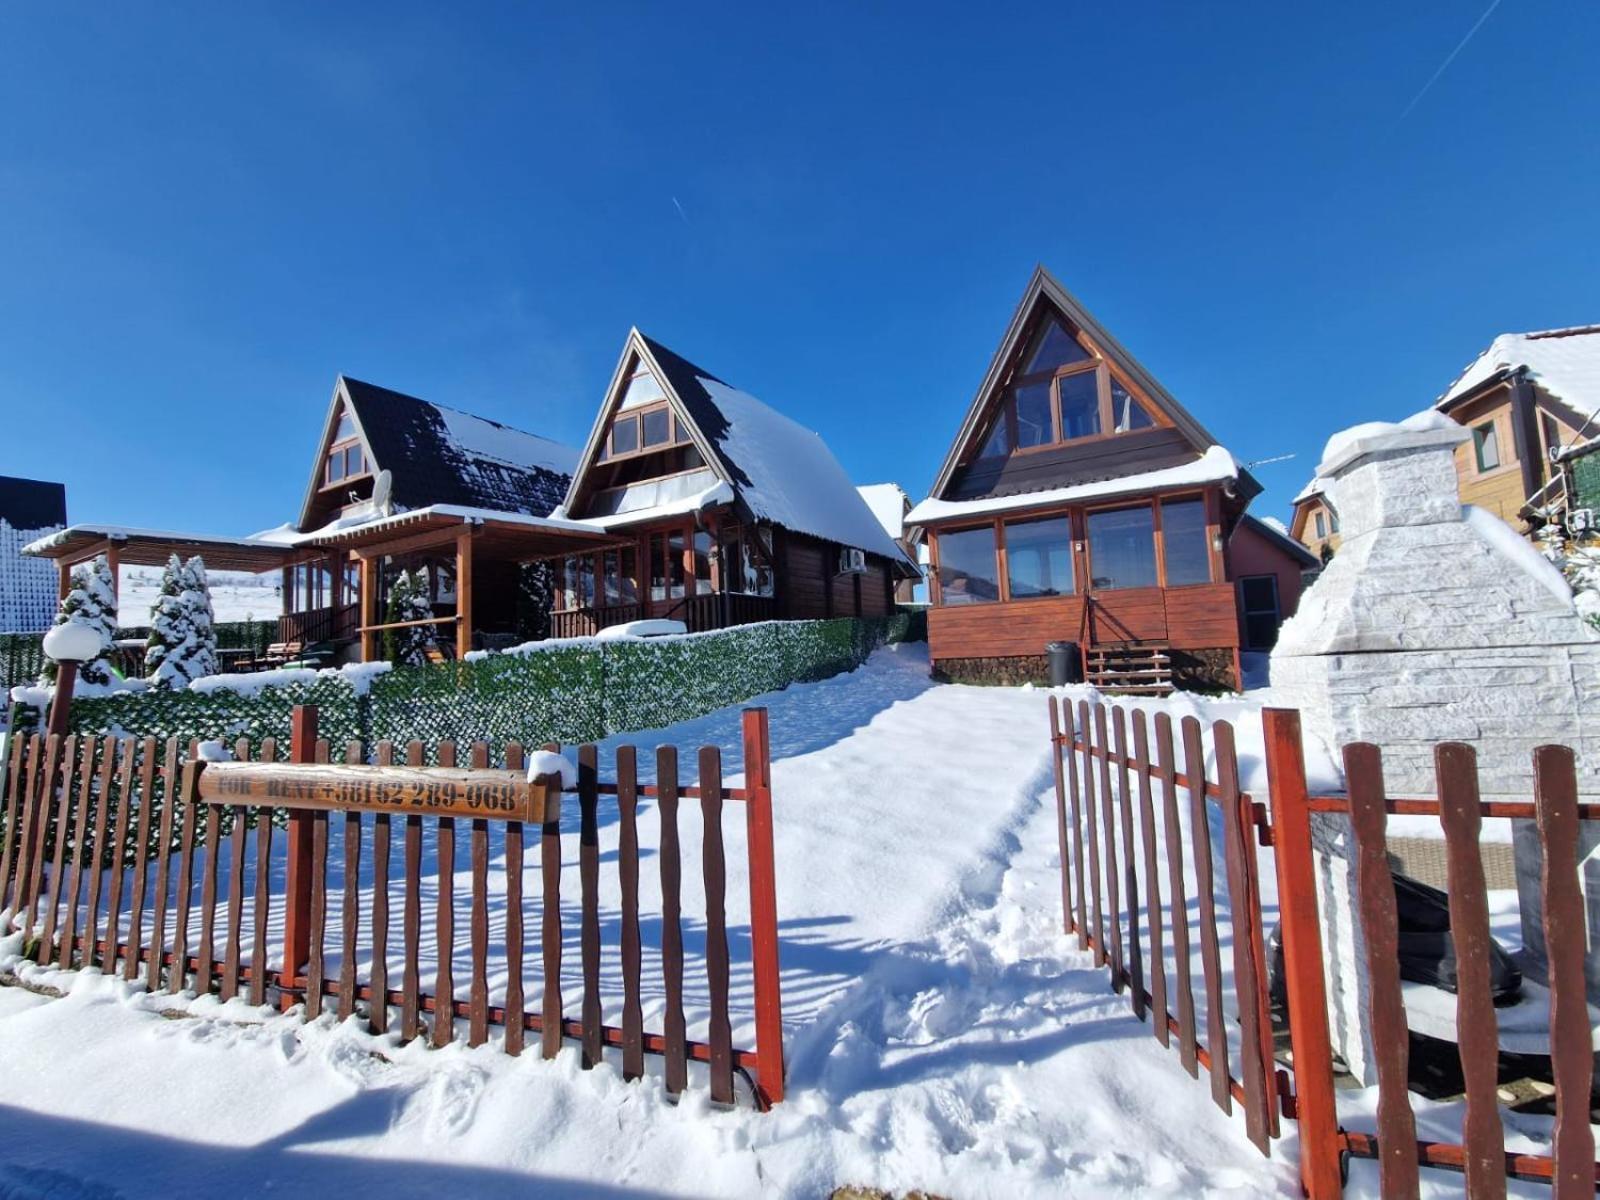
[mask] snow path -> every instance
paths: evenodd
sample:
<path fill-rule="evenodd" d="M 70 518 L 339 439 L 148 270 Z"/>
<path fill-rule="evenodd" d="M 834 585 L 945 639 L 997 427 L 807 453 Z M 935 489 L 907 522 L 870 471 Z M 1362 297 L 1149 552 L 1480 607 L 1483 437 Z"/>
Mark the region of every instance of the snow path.
<path fill-rule="evenodd" d="M 614 1060 L 585 1074 L 571 1046 L 553 1063 L 507 1058 L 493 1046 L 426 1051 L 325 1019 L 312 1026 L 204 998 L 184 1005 L 194 1019 L 163 1019 L 168 1003 L 87 972 L 54 978 L 72 992 L 56 1002 L 0 988 L 0 1107 L 12 1133 L 0 1147 L 0 1192 L 68 1197 L 379 1190 L 398 1195 L 564 1195 L 823 1196 L 843 1182 L 957 1197 L 1294 1194 L 1288 1153 L 1267 1161 L 1243 1139 L 1242 1119 L 1225 1117 L 1109 991 L 1105 976 L 1062 937 L 1043 692 L 930 686 L 923 652 L 901 648 L 878 653 L 862 671 L 762 698 L 771 710 L 790 1099 L 771 1114 L 710 1111 L 698 1086 L 676 1107 L 666 1101 L 655 1060 L 645 1083 L 625 1085 Z M 729 780 L 739 772 L 736 709 L 631 740 L 649 763 L 655 743 L 723 745 Z M 741 819 L 728 824 L 730 922 L 738 980 L 744 890 Z M 602 830 L 602 863 L 616 833 Z"/>

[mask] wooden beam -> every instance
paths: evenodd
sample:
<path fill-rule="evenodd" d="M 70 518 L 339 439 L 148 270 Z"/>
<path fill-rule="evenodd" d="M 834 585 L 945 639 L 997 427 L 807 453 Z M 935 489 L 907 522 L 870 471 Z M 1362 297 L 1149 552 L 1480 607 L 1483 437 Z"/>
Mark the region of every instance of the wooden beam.
<path fill-rule="evenodd" d="M 359 562 L 359 594 L 361 635 L 361 657 L 363 662 L 372 662 L 378 659 L 378 635 L 372 628 L 378 624 L 377 604 L 378 600 L 378 564 L 374 559 L 361 558 Z"/>
<path fill-rule="evenodd" d="M 66 559 L 57 559 L 58 571 L 58 604 L 66 599 L 70 591 L 70 581 L 72 566 Z"/>
<path fill-rule="evenodd" d="M 457 541 L 461 537 L 464 526 L 453 524 L 447 527 L 425 531 L 377 544 L 354 548 L 353 552 L 357 558 L 363 560 L 402 555 L 426 549 L 441 547 Z"/>
<path fill-rule="evenodd" d="M 120 549 L 116 543 L 108 541 L 106 545 L 106 558 L 110 575 L 114 606 L 119 598 L 120 590 Z"/>
<path fill-rule="evenodd" d="M 472 647 L 473 594 L 472 585 L 474 529 L 470 526 L 462 529 L 456 534 L 456 593 L 457 597 L 456 656 L 458 661 L 463 660 Z"/>

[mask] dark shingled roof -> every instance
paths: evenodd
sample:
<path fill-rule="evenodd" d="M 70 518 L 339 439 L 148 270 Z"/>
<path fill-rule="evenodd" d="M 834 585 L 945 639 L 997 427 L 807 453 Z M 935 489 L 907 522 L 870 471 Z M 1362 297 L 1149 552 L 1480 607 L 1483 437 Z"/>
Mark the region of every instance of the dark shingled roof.
<path fill-rule="evenodd" d="M 345 376 L 343 384 L 376 466 L 390 472 L 393 481 L 392 500 L 402 510 L 444 504 L 545 517 L 562 502 L 577 455 L 570 447 L 478 417 Z"/>
<path fill-rule="evenodd" d="M 36 530 L 62 527 L 67 523 L 65 486 L 60 483 L 0 476 L 0 517 L 15 529 Z"/>

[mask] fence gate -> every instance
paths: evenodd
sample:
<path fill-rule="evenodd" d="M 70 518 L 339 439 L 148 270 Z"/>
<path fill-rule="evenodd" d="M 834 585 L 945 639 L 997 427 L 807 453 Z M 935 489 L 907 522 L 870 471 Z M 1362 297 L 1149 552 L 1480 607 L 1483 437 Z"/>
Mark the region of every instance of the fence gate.
<path fill-rule="evenodd" d="M 654 784 L 641 784 L 634 747 L 617 749 L 614 780 L 600 780 L 596 747 L 579 747 L 575 787 L 554 772 L 527 779 L 528 754 L 513 743 L 496 769 L 481 742 L 459 769 L 453 742 L 439 743 L 428 767 L 423 743 L 346 746 L 337 765 L 316 733 L 316 710 L 296 708 L 289 762 L 278 762 L 275 742 L 236 745 L 233 762 L 205 762 L 173 740 L 33 737 L 11 755 L 5 791 L 0 893 L 37 962 L 94 967 L 176 993 L 188 989 L 288 1008 L 303 1001 L 308 1020 L 331 1008 L 341 1020 L 363 1011 L 372 1030 L 445 1045 L 464 1031 L 470 1045 L 484 1044 L 491 1026 L 503 1027 L 505 1052 L 518 1055 L 531 1032 L 549 1059 L 567 1038 L 579 1041 L 586 1069 L 615 1047 L 626 1078 L 642 1077 L 645 1053 L 662 1055 L 668 1093 L 685 1090 L 691 1062 L 704 1063 L 712 1101 L 734 1103 L 736 1073 L 745 1077 L 761 1109 L 784 1098 L 784 1076 L 767 713 L 757 708 L 744 712 L 745 787 L 724 787 L 718 748 L 700 748 L 693 781 L 682 778 L 675 747 L 658 748 Z M 754 1048 L 732 1044 L 723 809 L 728 802 L 744 806 L 750 902 Z M 640 800 L 653 799 L 659 820 L 658 873 L 660 1028 L 644 1028 Z M 562 991 L 562 967 L 571 944 L 561 891 L 563 798 L 575 798 L 578 824 L 578 946 L 582 989 L 575 1017 Z M 621 995 L 603 993 L 599 830 L 603 809 L 618 828 L 616 912 L 608 912 Z M 687 955 L 681 897 L 685 859 L 698 866 L 705 896 L 703 952 Z M 703 834 L 697 853 L 680 845 L 680 811 L 696 805 Z M 525 835 L 532 829 L 540 896 L 523 896 Z M 459 823 L 465 826 L 471 894 L 456 897 Z M 525 960 L 529 910 L 538 912 L 538 966 Z M 457 916 L 465 917 L 467 955 L 457 956 Z M 687 1037 L 690 1014 L 704 1021 L 704 1039 Z M 503 853 L 503 869 L 490 874 L 491 846 Z M 698 1012 L 686 1005 L 686 960 Z M 620 1001 L 620 1024 L 602 1019 Z"/>
<path fill-rule="evenodd" d="M 1265 1153 L 1280 1128 L 1256 846 L 1262 812 L 1241 790 L 1231 728 L 1224 722 L 1213 726 L 1217 781 L 1207 781 L 1201 725 L 1189 716 L 1175 732 L 1171 717 L 1097 703 L 1062 704 L 1049 698 L 1066 930 L 1108 970 L 1113 989 L 1127 993 L 1135 1017 L 1150 1016 L 1153 1035 L 1162 1045 L 1174 1047 L 1190 1076 L 1206 1070 L 1214 1102 L 1225 1111 L 1243 1105 L 1248 1137 Z M 1225 965 L 1219 938 L 1218 904 L 1232 914 L 1233 935 Z M 1213 853 L 1217 839 L 1223 847 L 1223 879 L 1219 881 Z M 1190 929 L 1189 899 L 1196 901 L 1199 918 Z M 1207 801 L 1215 802 L 1221 820 L 1213 820 Z M 1197 948 L 1200 968 L 1198 984 L 1192 966 Z"/>

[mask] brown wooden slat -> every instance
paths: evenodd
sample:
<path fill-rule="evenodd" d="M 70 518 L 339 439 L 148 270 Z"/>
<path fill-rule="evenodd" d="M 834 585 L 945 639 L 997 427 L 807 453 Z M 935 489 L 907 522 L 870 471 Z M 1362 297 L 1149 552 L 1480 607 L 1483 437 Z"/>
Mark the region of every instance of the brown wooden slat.
<path fill-rule="evenodd" d="M 244 889 L 245 843 L 250 810 L 243 806 L 234 806 L 232 810 L 233 822 L 229 843 L 229 873 L 223 970 L 219 994 L 220 999 L 225 1002 L 237 995 L 240 970 Z"/>
<path fill-rule="evenodd" d="M 1227 1028 L 1224 1010 L 1215 900 L 1215 884 L 1209 828 L 1209 817 L 1204 787 L 1205 763 L 1200 724 L 1195 717 L 1184 717 L 1180 725 L 1190 805 L 1190 835 L 1199 907 L 1199 932 L 1207 1013 L 1207 1051 L 1209 1055 L 1213 1101 L 1225 1112 L 1233 1111 L 1229 1081 Z"/>
<path fill-rule="evenodd" d="M 623 1075 L 626 1080 L 642 1079 L 644 1071 L 644 1048 L 641 991 L 642 951 L 639 922 L 639 847 L 637 827 L 638 790 L 637 785 L 637 752 L 633 745 L 623 745 L 616 750 L 616 764 L 619 823 L 618 867 L 621 896 L 621 918 L 620 941 L 624 999 L 622 1017 L 623 1043 Z"/>
<path fill-rule="evenodd" d="M 49 874 L 50 901 L 45 908 L 38 955 L 39 961 L 47 963 L 54 957 L 54 940 L 63 890 L 62 883 L 65 866 L 65 849 L 68 839 L 64 833 L 71 823 L 75 773 L 79 772 L 80 740 L 76 734 L 69 734 L 63 745 L 59 790 L 57 791 L 53 826 L 56 831 L 53 860 Z"/>
<path fill-rule="evenodd" d="M 390 814 L 378 813 L 373 818 L 373 868 L 371 1000 L 369 1006 L 369 1024 L 372 1032 L 378 1034 L 387 1032 L 389 1018 L 387 996 L 388 986 L 389 874 L 392 832 Z M 378 741 L 375 750 L 376 765 L 387 766 L 393 763 L 394 745 L 390 740 Z"/>
<path fill-rule="evenodd" d="M 329 814 L 323 810 L 310 813 L 312 835 L 311 843 L 310 914 L 305 996 L 307 1020 L 315 1020 L 321 1015 L 325 979 L 325 952 L 327 905 L 327 868 L 329 837 Z M 320 739 L 317 744 L 318 761 L 327 761 L 327 744 Z"/>
<path fill-rule="evenodd" d="M 162 774 L 162 794 L 161 815 L 157 835 L 158 860 L 154 894 L 151 905 L 152 911 L 151 949 L 146 976 L 146 987 L 152 991 L 158 989 L 166 944 L 166 924 L 172 856 L 172 840 L 179 786 L 179 745 L 177 737 L 170 737 L 166 744 Z M 87 809 L 87 792 L 82 806 Z M 74 881 L 74 905 L 77 885 Z M 78 845 L 82 845 L 81 830 Z"/>
<path fill-rule="evenodd" d="M 273 837 L 273 808 L 255 808 L 254 840 L 256 852 L 254 878 L 253 929 L 251 963 L 250 1002 L 258 1006 L 265 1004 L 267 982 L 270 973 L 268 939 L 271 893 L 271 861 Z"/>
<path fill-rule="evenodd" d="M 1118 759 L 1118 792 L 1124 878 L 1124 889 L 1128 918 L 1127 962 L 1130 982 L 1131 1006 L 1135 1016 L 1142 1020 L 1146 1013 L 1142 941 L 1140 933 L 1140 900 L 1135 847 L 1134 818 L 1129 769 L 1125 710 L 1119 706 L 1112 710 L 1114 748 Z"/>
<path fill-rule="evenodd" d="M 102 749 L 100 739 L 91 737 L 84 743 L 74 824 L 73 853 L 66 888 L 66 907 L 57 960 L 58 967 L 67 968 L 73 966 L 73 954 L 78 938 L 77 912 L 82 889 L 82 873 L 86 855 L 96 851 L 87 844 L 97 753 Z M 173 787 L 169 781 L 168 788 L 169 800 L 163 811 L 170 812 Z M 161 872 L 164 879 L 169 857 L 163 853 Z M 169 743 L 169 763 L 175 753 L 176 739 Z M 148 986 L 153 990 L 159 980 L 154 970 Z M 161 923 L 158 918 L 156 945 L 161 946 Z"/>
<path fill-rule="evenodd" d="M 726 923 L 726 864 L 721 822 L 723 804 L 720 748 L 706 745 L 699 752 L 700 801 L 703 819 L 703 868 L 706 905 L 706 965 L 711 1004 L 708 1039 L 711 1050 L 710 1067 L 711 1100 L 715 1103 L 732 1104 L 734 1100 L 730 1007 L 730 961 Z"/>
<path fill-rule="evenodd" d="M 1082 760 L 1084 806 L 1086 813 L 1086 839 L 1089 857 L 1089 874 L 1092 920 L 1091 932 L 1095 966 L 1106 966 L 1106 938 L 1102 905 L 1103 886 L 1100 859 L 1097 807 L 1094 783 L 1096 764 L 1092 754 L 1094 746 L 1090 709 L 1087 700 L 1079 703 L 1079 726 L 1082 732 L 1083 749 Z"/>
<path fill-rule="evenodd" d="M 1074 895 L 1074 919 L 1080 950 L 1088 948 L 1088 931 L 1086 917 L 1086 881 L 1082 833 L 1082 800 L 1079 783 L 1079 764 L 1082 760 L 1076 746 L 1082 731 L 1076 724 L 1072 705 L 1064 703 L 1062 709 L 1064 735 L 1068 738 L 1065 772 L 1068 784 Z"/>
<path fill-rule="evenodd" d="M 1109 756 L 1111 752 L 1111 743 L 1107 733 L 1107 712 L 1104 703 L 1096 703 L 1094 714 L 1096 742 L 1101 751 L 1097 765 L 1101 806 L 1101 831 L 1104 857 L 1107 917 L 1107 934 L 1113 990 L 1120 993 L 1125 985 L 1121 922 L 1119 867 L 1116 845 L 1115 801 L 1111 779 Z"/>
<path fill-rule="evenodd" d="M 525 932 L 523 907 L 524 827 L 521 821 L 511 821 L 505 825 L 506 901 L 506 930 L 505 934 L 508 981 L 506 990 L 505 1049 L 508 1054 L 520 1055 L 525 1045 L 526 1001 L 524 979 Z M 517 746 L 516 769 L 521 769 L 521 752 Z M 508 747 L 507 755 L 508 767 L 513 763 L 512 750 Z"/>
<path fill-rule="evenodd" d="M 1385 793 L 1380 753 L 1376 746 L 1360 743 L 1345 746 L 1343 755 L 1355 845 L 1357 898 L 1365 944 L 1372 1040 L 1378 1075 L 1377 1127 L 1380 1149 L 1380 1186 L 1385 1197 L 1415 1197 L 1420 1189 L 1414 1116 L 1408 1097 L 1409 1036 L 1399 969 L 1398 912 L 1394 883 L 1387 861 Z"/>
<path fill-rule="evenodd" d="M 1465 1086 L 1466 1113 L 1463 1119 L 1464 1167 L 1468 1195 L 1475 1199 L 1505 1196 L 1503 1127 L 1498 1109 L 1498 1032 L 1490 985 L 1490 927 L 1479 839 L 1481 824 L 1475 754 L 1470 745 L 1447 743 L 1434 747 L 1435 769 L 1446 848 L 1450 927 L 1457 955 L 1457 1039 Z"/>
<path fill-rule="evenodd" d="M 406 817 L 403 852 L 404 856 L 403 882 L 401 1039 L 408 1042 L 420 1035 L 420 939 L 421 917 L 420 885 L 422 854 L 422 817 L 412 814 Z M 413 740 L 407 745 L 407 765 L 420 766 L 423 761 L 423 748 L 421 742 Z"/>
<path fill-rule="evenodd" d="M 658 808 L 660 816 L 660 844 L 659 865 L 662 895 L 662 964 L 666 1005 L 663 1028 L 665 1065 L 664 1084 L 669 1094 L 680 1094 L 687 1086 L 686 1022 L 683 1004 L 683 949 L 681 923 L 681 869 L 678 824 L 678 760 L 675 746 L 660 746 L 657 751 Z"/>
<path fill-rule="evenodd" d="M 1134 710 L 1131 717 L 1133 750 L 1139 791 L 1139 814 L 1144 863 L 1148 936 L 1150 943 L 1149 974 L 1154 1033 L 1163 1046 L 1169 1045 L 1170 1036 L 1160 879 L 1156 845 L 1156 832 L 1151 777 L 1152 769 L 1146 716 L 1142 710 Z"/>
<path fill-rule="evenodd" d="M 551 780 L 545 790 L 540 838 L 541 894 L 541 942 L 543 978 L 543 994 L 541 1008 L 541 1056 L 552 1060 L 559 1052 L 563 1035 L 563 1005 L 561 975 L 563 945 L 560 903 L 561 848 L 560 839 L 561 796 L 558 780 Z"/>
<path fill-rule="evenodd" d="M 505 766 L 507 770 L 522 772 L 525 767 L 525 757 L 524 748 L 520 742 L 511 741 L 506 744 L 505 751 Z"/>
<path fill-rule="evenodd" d="M 1160 712 L 1155 715 L 1156 771 L 1162 790 L 1163 824 L 1166 842 L 1172 934 L 1174 953 L 1174 986 L 1178 1030 L 1180 1062 L 1191 1077 L 1197 1077 L 1198 1069 L 1195 1018 L 1191 974 L 1191 942 L 1188 922 L 1187 895 L 1183 863 L 1184 836 L 1179 814 L 1172 724 L 1169 713 Z"/>
<path fill-rule="evenodd" d="M 6 900 L 11 892 L 17 852 L 20 842 L 17 834 L 24 809 L 22 798 L 26 777 L 23 771 L 24 761 L 30 761 L 39 737 L 35 734 L 28 738 L 18 737 L 10 739 L 7 770 L 4 838 L 0 845 L 0 900 Z"/>
<path fill-rule="evenodd" d="M 488 1013 L 488 874 L 489 842 L 488 821 L 483 818 L 474 818 L 471 823 L 470 846 L 472 902 L 470 913 L 470 929 L 471 975 L 469 997 L 469 1045 L 478 1046 L 487 1041 Z M 489 765 L 488 746 L 480 741 L 473 744 L 470 765 L 475 769 L 486 769 Z"/>
<path fill-rule="evenodd" d="M 341 890 L 341 956 L 337 998 L 337 1017 L 342 1022 L 355 1013 L 357 985 L 356 975 L 359 923 L 361 842 L 362 838 L 361 811 L 352 810 L 345 813 L 342 834 L 343 866 L 343 884 Z M 350 741 L 346 747 L 344 760 L 347 765 L 360 765 L 365 761 L 360 741 Z"/>
<path fill-rule="evenodd" d="M 178 877 L 175 889 L 176 905 L 173 952 L 174 960 L 168 981 L 168 992 L 174 994 L 183 991 L 187 984 L 188 930 L 193 883 L 194 849 L 198 834 L 197 824 L 201 811 L 195 799 L 195 776 L 197 769 L 198 743 L 191 741 L 189 749 L 190 753 L 182 775 L 182 788 L 179 800 L 182 829 L 180 840 Z M 98 827 L 104 827 L 102 818 Z"/>
<path fill-rule="evenodd" d="M 1253 844 L 1249 839 L 1248 802 L 1241 798 L 1233 731 L 1229 722 L 1219 721 L 1212 726 L 1224 837 L 1225 862 L 1233 929 L 1232 948 L 1234 989 L 1239 1010 L 1241 1079 L 1245 1095 L 1246 1135 L 1265 1154 L 1270 1154 L 1272 1088 L 1269 1081 L 1270 1059 L 1263 1056 L 1263 1032 L 1270 1019 L 1262 1004 L 1263 989 L 1259 986 L 1267 965 L 1258 947 L 1261 905 L 1259 886 L 1254 869 Z"/>
<path fill-rule="evenodd" d="M 1070 864 L 1070 836 L 1068 828 L 1069 817 L 1062 745 L 1060 706 L 1057 696 L 1051 695 L 1048 699 L 1052 773 L 1055 793 L 1058 834 L 1058 848 L 1063 932 L 1070 935 L 1074 929 L 1072 897 L 1072 874 Z"/>
<path fill-rule="evenodd" d="M 113 974 L 117 969 L 122 942 L 121 931 L 121 906 L 124 885 L 126 849 L 138 746 L 133 738 L 123 742 L 115 815 L 108 856 L 110 883 L 107 895 L 107 914 L 104 957 L 102 967 L 106 974 Z"/>
<path fill-rule="evenodd" d="M 214 987 L 215 923 L 217 892 L 220 820 L 221 809 L 216 806 L 208 806 L 205 815 L 204 865 L 202 869 L 201 918 L 195 987 L 196 994 L 210 993 Z"/>
<path fill-rule="evenodd" d="M 42 892 L 48 832 L 53 816 L 54 806 L 51 802 L 54 798 L 61 770 L 62 739 L 52 734 L 45 741 L 45 758 L 38 791 L 30 807 L 35 816 L 34 829 L 30 832 L 29 877 L 26 903 L 27 915 L 24 928 L 30 935 L 36 926 L 37 914 Z"/>
<path fill-rule="evenodd" d="M 600 1062 L 602 1041 L 601 1030 L 600 967 L 601 946 L 598 897 L 599 879 L 598 809 L 598 772 L 596 747 L 586 744 L 578 750 L 578 781 L 580 812 L 579 867 L 581 911 L 580 944 L 583 991 L 581 1011 L 583 1066 L 587 1069 Z"/>
<path fill-rule="evenodd" d="M 1584 963 L 1587 946 L 1585 900 L 1581 886 L 1577 854 L 1580 837 L 1574 752 L 1565 746 L 1545 745 L 1534 750 L 1536 820 L 1542 859 L 1540 891 L 1550 993 L 1550 1050 L 1556 1096 L 1556 1116 L 1553 1133 L 1553 1191 L 1557 1200 L 1595 1194 L 1595 1141 L 1589 1114 L 1594 1063 L 1587 1009 Z"/>
<path fill-rule="evenodd" d="M 436 933 L 437 972 L 434 992 L 436 1005 L 431 1040 L 436 1047 L 449 1044 L 454 1038 L 454 1018 L 451 1003 L 454 997 L 453 957 L 454 953 L 454 912 L 455 818 L 442 816 L 436 822 L 436 888 L 437 892 Z M 440 742 L 437 751 L 437 764 L 442 767 L 455 767 L 456 749 L 453 741 Z"/>
<path fill-rule="evenodd" d="M 133 852 L 132 887 L 127 958 L 124 975 L 126 980 L 133 981 L 139 974 L 143 944 L 143 928 L 148 876 L 149 847 L 155 774 L 158 760 L 158 744 L 155 738 L 146 738 L 142 743 L 137 799 L 138 815 Z"/>
<path fill-rule="evenodd" d="M 14 912 L 21 912 L 27 904 L 28 881 L 31 874 L 32 850 L 34 845 L 39 779 L 49 742 L 36 733 L 30 741 L 28 757 L 20 804 L 20 828 L 17 847 L 17 860 L 14 870 L 14 888 L 10 906 Z"/>

